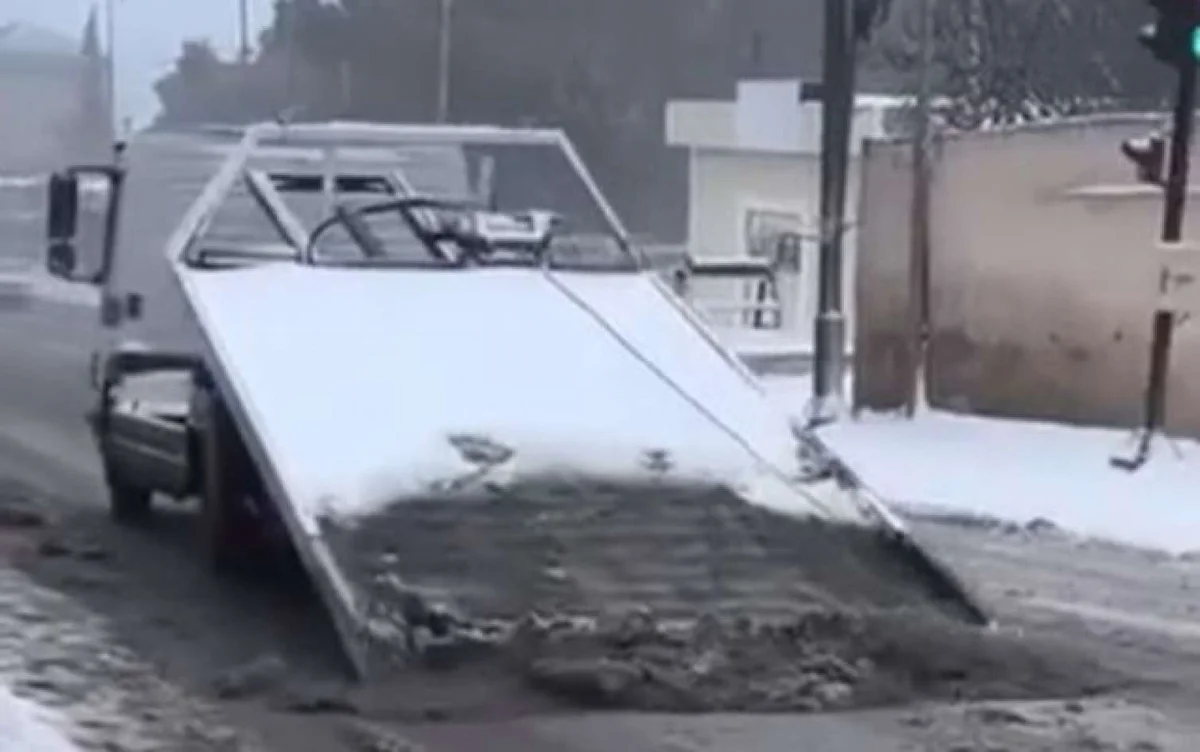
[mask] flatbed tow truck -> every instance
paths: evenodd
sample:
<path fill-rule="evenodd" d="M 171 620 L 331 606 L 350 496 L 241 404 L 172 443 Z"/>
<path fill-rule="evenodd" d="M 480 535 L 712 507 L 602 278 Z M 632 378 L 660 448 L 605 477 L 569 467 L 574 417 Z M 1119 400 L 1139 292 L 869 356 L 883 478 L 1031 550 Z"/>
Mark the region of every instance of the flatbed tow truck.
<path fill-rule="evenodd" d="M 329 541 L 329 521 L 361 519 L 414 498 L 454 504 L 465 488 L 513 486 L 548 473 L 609 484 L 701 480 L 730 488 L 746 502 L 775 512 L 868 530 L 930 598 L 951 603 L 967 620 L 987 620 L 957 580 L 915 542 L 900 522 L 818 439 L 779 410 L 755 378 L 667 284 L 648 271 L 611 208 L 562 132 L 482 127 L 272 123 L 249 127 L 141 134 L 117 149 L 113 164 L 68 167 L 50 180 L 47 266 L 55 277 L 101 288 L 103 339 L 96 348 L 92 378 L 96 397 L 91 423 L 108 485 L 111 516 L 120 524 L 138 524 L 151 514 L 154 498 L 199 499 L 203 551 L 220 568 L 251 563 L 278 541 L 290 544 L 314 581 L 358 675 L 373 674 L 365 636 L 373 631 L 365 585 Z M 77 236 L 80 184 L 99 179 L 109 186 L 105 230 L 98 248 L 85 248 Z"/>

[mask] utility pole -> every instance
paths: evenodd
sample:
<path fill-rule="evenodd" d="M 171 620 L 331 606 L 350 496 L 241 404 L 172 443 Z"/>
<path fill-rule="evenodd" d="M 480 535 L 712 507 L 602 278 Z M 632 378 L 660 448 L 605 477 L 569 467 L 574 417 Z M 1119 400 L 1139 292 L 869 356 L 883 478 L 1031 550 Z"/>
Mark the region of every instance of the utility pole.
<path fill-rule="evenodd" d="M 439 6 L 437 88 L 436 119 L 438 123 L 446 123 L 449 118 L 450 96 L 450 70 L 452 35 L 453 0 L 438 0 Z"/>
<path fill-rule="evenodd" d="M 910 225 L 910 297 L 913 317 L 912 338 L 915 349 L 915 360 L 910 388 L 905 407 L 907 416 L 912 417 L 919 406 L 928 398 L 924 391 L 931 323 L 930 299 L 931 283 L 930 199 L 932 174 L 930 164 L 933 34 L 933 0 L 921 0 L 918 39 L 919 64 L 912 139 L 912 187 Z"/>
<path fill-rule="evenodd" d="M 845 209 L 850 140 L 855 96 L 855 58 L 856 46 L 853 3 L 849 0 L 825 0 L 821 147 L 820 170 L 820 228 L 818 311 L 814 327 L 813 423 L 831 420 L 842 407 L 844 388 L 846 331 L 843 307 L 843 246 L 845 226 Z"/>
<path fill-rule="evenodd" d="M 1138 40 L 1159 60 L 1177 70 L 1177 85 L 1165 179 L 1163 175 L 1163 144 L 1161 136 L 1154 135 L 1147 139 L 1131 139 L 1122 143 L 1121 151 L 1136 164 L 1139 179 L 1162 186 L 1165 190 L 1162 224 L 1160 237 L 1164 244 L 1176 244 L 1181 241 L 1188 185 L 1190 150 L 1195 115 L 1197 65 L 1200 60 L 1200 9 L 1193 0 L 1149 0 L 1157 15 L 1157 22 L 1140 29 Z M 1148 459 L 1153 438 L 1165 423 L 1167 382 L 1171 347 L 1176 321 L 1176 311 L 1161 303 L 1154 313 L 1142 428 L 1135 454 L 1129 458 L 1113 458 L 1112 465 L 1129 471 L 1138 470 Z M 1169 271 L 1164 267 L 1160 280 L 1160 295 L 1166 296 L 1170 282 Z"/>
<path fill-rule="evenodd" d="M 105 93 L 109 115 L 111 120 L 109 125 L 115 135 L 120 131 L 120 117 L 118 113 L 118 104 L 116 74 L 116 6 L 117 0 L 106 0 L 105 11 L 105 31 L 107 50 L 105 75 L 106 79 Z"/>

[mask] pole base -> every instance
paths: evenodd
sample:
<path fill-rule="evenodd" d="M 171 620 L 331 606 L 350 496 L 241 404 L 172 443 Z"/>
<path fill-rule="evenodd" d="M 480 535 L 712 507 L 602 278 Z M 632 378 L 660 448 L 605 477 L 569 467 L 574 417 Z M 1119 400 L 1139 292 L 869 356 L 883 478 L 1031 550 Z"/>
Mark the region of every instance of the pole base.
<path fill-rule="evenodd" d="M 844 405 L 845 365 L 845 317 L 839 310 L 819 313 L 815 322 L 814 343 L 813 398 L 810 420 L 817 422 L 827 422 L 836 418 L 842 412 Z"/>

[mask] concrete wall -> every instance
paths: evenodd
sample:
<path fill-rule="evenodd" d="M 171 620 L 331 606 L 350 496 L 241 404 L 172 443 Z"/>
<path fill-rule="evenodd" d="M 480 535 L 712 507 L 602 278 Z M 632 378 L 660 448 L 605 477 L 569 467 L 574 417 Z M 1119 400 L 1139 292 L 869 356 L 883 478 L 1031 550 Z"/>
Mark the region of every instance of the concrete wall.
<path fill-rule="evenodd" d="M 1152 249 L 1160 226 L 1161 192 L 1133 183 L 1131 167 L 1118 152 L 1121 139 L 1142 134 L 1162 120 L 1127 116 L 949 137 L 937 147 L 932 195 L 932 339 L 928 381 L 932 406 L 964 412 L 1059 420 L 1090 424 L 1132 425 L 1139 421 L 1147 368 L 1150 326 L 1159 268 Z M 900 405 L 912 358 L 908 260 L 910 172 L 907 144 L 873 144 L 864 163 L 859 252 L 856 402 L 861 408 L 886 409 Z M 1177 432 L 1200 436 L 1200 325 L 1200 321 L 1178 329 L 1169 388 L 1169 427 Z M 1197 238 L 1200 200 L 1189 198 L 1190 221 L 1185 236 Z"/>

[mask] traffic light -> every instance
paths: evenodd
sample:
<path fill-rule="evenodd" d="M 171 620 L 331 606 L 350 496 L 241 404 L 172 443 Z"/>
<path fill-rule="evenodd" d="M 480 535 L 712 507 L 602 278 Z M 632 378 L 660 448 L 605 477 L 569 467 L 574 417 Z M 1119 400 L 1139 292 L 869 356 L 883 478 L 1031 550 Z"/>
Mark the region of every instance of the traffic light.
<path fill-rule="evenodd" d="M 1157 15 L 1156 21 L 1141 28 L 1137 39 L 1161 62 L 1177 68 L 1187 65 L 1196 65 L 1200 60 L 1200 37 L 1197 27 L 1200 22 L 1200 2 L 1196 0 L 1149 0 Z"/>
<path fill-rule="evenodd" d="M 1182 136 L 1185 160 L 1191 137 L 1191 113 L 1196 72 L 1200 62 L 1200 0 L 1147 0 L 1156 13 L 1156 21 L 1141 28 L 1137 36 L 1139 42 L 1153 54 L 1156 59 L 1170 66 L 1177 72 L 1180 90 L 1177 101 L 1174 131 Z M 1121 153 L 1133 162 L 1140 182 L 1166 187 L 1169 183 L 1166 140 L 1162 134 L 1152 134 L 1146 137 L 1126 140 L 1121 143 Z M 1180 118 L 1187 120 L 1182 129 Z"/>
<path fill-rule="evenodd" d="M 1177 245 L 1181 242 L 1188 187 L 1188 170 L 1196 104 L 1196 82 L 1200 58 L 1200 0 L 1148 0 L 1157 14 L 1156 22 L 1139 30 L 1138 40 L 1159 60 L 1175 70 L 1177 87 L 1172 117 L 1170 154 L 1168 161 L 1165 139 L 1161 134 L 1153 134 L 1145 138 L 1125 140 L 1121 145 L 1122 153 L 1135 163 L 1138 180 L 1164 187 L 1163 219 L 1160 237 L 1164 244 Z M 1176 312 L 1160 301 L 1153 318 L 1143 422 L 1135 455 L 1129 459 L 1117 458 L 1112 461 L 1115 466 L 1131 471 L 1138 469 L 1148 458 L 1151 439 L 1162 429 L 1165 418 L 1167 379 L 1174 327 L 1178 324 Z"/>
<path fill-rule="evenodd" d="M 1157 185 L 1165 185 L 1166 149 L 1166 143 L 1163 135 L 1155 133 L 1146 137 L 1126 139 L 1121 144 L 1121 153 L 1134 163 L 1139 182 Z"/>

